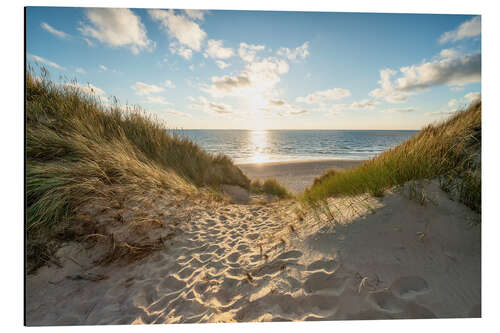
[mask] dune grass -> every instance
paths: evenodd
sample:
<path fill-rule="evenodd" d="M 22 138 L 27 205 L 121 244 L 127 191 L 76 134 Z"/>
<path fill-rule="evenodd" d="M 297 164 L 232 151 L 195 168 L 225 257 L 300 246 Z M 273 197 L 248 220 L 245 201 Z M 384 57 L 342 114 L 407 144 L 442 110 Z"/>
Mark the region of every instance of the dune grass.
<path fill-rule="evenodd" d="M 38 75 L 30 67 L 26 74 L 26 212 L 28 239 L 28 257 L 39 250 L 40 243 L 31 240 L 48 231 L 54 225 L 70 223 L 79 207 L 93 200 L 114 200 L 120 196 L 130 196 L 164 190 L 191 195 L 200 195 L 200 188 L 207 188 L 207 192 L 216 191 L 221 184 L 238 185 L 248 189 L 250 181 L 226 155 L 210 155 L 188 139 L 167 133 L 165 125 L 157 119 L 147 115 L 137 107 L 119 107 L 116 101 L 110 106 L 103 103 L 95 96 L 84 91 L 75 82 L 55 83 L 51 81 L 47 71 L 43 67 Z"/>
<path fill-rule="evenodd" d="M 263 183 L 258 180 L 252 181 L 250 185 L 250 191 L 254 193 L 260 194 L 265 193 L 276 196 L 281 199 L 286 199 L 293 198 L 293 196 L 286 187 L 281 184 L 275 179 L 266 179 Z"/>
<path fill-rule="evenodd" d="M 233 163 L 227 156 L 208 154 L 188 139 L 167 133 L 163 123 L 147 115 L 138 108 L 121 108 L 116 105 L 107 107 L 96 98 L 83 92 L 74 85 L 63 85 L 52 83 L 44 69 L 38 78 L 30 70 L 26 76 L 26 128 L 28 228 L 37 223 L 51 224 L 68 215 L 81 201 L 105 195 L 105 185 L 120 184 L 130 189 L 146 189 L 162 187 L 183 191 L 190 191 L 195 187 L 233 184 L 248 188 L 249 180 Z"/>
<path fill-rule="evenodd" d="M 331 172 L 317 178 L 312 186 L 304 192 L 301 198 L 302 202 L 313 207 L 325 201 L 328 197 L 341 196 L 349 196 L 365 193 L 369 193 L 375 196 L 382 196 L 385 190 L 396 185 L 401 185 L 408 181 L 415 180 L 439 178 L 443 189 L 454 194 L 460 201 L 476 211 L 480 211 L 481 207 L 481 101 L 471 104 L 467 109 L 458 112 L 445 121 L 425 127 L 418 134 L 399 145 L 354 168 L 341 171 Z"/>

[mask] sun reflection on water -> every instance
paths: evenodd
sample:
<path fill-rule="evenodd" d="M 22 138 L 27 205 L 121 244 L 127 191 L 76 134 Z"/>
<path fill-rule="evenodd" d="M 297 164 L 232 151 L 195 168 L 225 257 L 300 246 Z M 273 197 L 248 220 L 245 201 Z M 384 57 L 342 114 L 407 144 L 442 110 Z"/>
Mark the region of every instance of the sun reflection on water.
<path fill-rule="evenodd" d="M 248 159 L 252 163 L 261 163 L 269 161 L 269 156 L 266 152 L 269 144 L 268 141 L 268 134 L 266 130 L 254 130 L 249 133 L 250 139 L 250 143 L 253 149 L 253 155 Z"/>

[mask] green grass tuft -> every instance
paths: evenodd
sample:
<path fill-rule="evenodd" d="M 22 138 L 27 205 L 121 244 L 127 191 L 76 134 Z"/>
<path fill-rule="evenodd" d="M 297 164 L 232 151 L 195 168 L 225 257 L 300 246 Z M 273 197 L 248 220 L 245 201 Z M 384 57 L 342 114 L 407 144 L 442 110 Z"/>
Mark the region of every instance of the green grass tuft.
<path fill-rule="evenodd" d="M 262 184 L 259 180 L 255 180 L 251 182 L 250 187 L 251 192 L 256 193 L 260 193 L 258 194 L 264 193 L 277 196 L 281 199 L 286 199 L 294 197 L 288 190 L 275 179 L 267 179 Z"/>

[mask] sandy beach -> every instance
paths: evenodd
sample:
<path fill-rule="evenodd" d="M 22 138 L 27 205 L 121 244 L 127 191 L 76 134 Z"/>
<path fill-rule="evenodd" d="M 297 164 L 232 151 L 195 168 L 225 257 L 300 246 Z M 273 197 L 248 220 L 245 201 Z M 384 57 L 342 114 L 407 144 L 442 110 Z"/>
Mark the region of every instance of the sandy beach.
<path fill-rule="evenodd" d="M 300 193 L 313 183 L 314 178 L 321 175 L 330 169 L 342 169 L 355 166 L 363 162 L 362 160 L 346 160 L 332 159 L 330 160 L 298 161 L 280 162 L 257 163 L 239 164 L 238 166 L 246 173 L 249 178 L 254 179 L 267 180 L 265 179 L 274 178 L 293 192 Z"/>
<path fill-rule="evenodd" d="M 297 214 L 295 201 L 248 205 L 223 203 L 211 207 L 179 200 L 166 194 L 154 198 L 152 209 L 162 214 L 161 222 L 164 227 L 175 225 L 175 236 L 167 239 L 165 248 L 135 262 L 96 265 L 100 247 L 86 248 L 83 243 L 69 243 L 57 252 L 59 265 L 44 266 L 35 274 L 27 277 L 27 325 L 72 325 L 215 322 L 363 319 L 479 317 L 481 313 L 481 237 L 480 216 L 461 204 L 449 199 L 436 182 L 419 184 L 428 199 L 423 203 L 409 197 L 408 186 L 389 191 L 381 199 L 366 195 L 348 198 L 328 199 L 329 214 Z M 165 231 L 161 228 L 148 231 L 152 235 L 162 235 Z M 124 214 L 125 219 L 133 218 L 132 213 Z M 123 229 L 119 224 L 114 234 Z"/>

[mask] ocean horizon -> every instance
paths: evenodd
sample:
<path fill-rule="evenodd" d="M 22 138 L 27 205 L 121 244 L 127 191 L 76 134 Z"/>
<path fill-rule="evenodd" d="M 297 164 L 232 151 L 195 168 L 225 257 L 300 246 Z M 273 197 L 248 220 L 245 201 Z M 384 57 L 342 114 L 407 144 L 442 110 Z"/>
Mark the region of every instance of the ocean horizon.
<path fill-rule="evenodd" d="M 217 154 L 221 153 L 227 155 L 237 164 L 299 161 L 333 159 L 348 160 L 366 160 L 401 143 L 405 140 L 419 132 L 418 130 L 256 130 L 234 129 L 185 129 L 183 130 L 169 130 L 177 135 L 190 139 L 209 153 Z"/>

